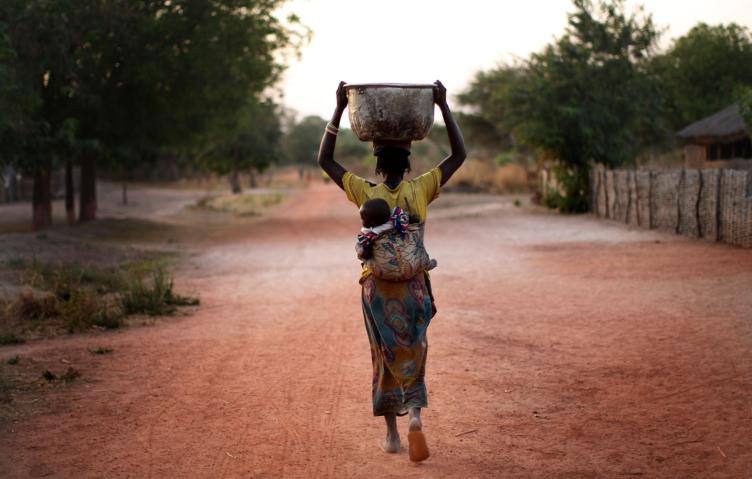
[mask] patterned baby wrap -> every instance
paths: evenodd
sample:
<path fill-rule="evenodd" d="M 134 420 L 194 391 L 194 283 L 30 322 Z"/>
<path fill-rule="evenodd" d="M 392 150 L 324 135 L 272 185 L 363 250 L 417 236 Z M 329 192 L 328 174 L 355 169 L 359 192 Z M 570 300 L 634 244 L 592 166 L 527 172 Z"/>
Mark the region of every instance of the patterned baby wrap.
<path fill-rule="evenodd" d="M 396 229 L 391 229 L 381 234 L 373 240 L 372 246 L 373 256 L 369 259 L 365 260 L 365 264 L 377 278 L 399 282 L 407 281 L 423 271 L 431 269 L 436 266 L 436 261 L 429 258 L 423 242 L 425 223 L 415 223 L 407 226 L 402 232 Z"/>

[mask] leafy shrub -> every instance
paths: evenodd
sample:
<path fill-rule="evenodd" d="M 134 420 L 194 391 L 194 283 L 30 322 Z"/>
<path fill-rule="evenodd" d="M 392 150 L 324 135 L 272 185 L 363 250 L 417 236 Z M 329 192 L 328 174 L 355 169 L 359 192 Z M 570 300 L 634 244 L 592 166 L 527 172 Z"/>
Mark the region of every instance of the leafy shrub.
<path fill-rule="evenodd" d="M 562 213 L 580 213 L 588 211 L 588 169 L 582 166 L 577 168 L 569 167 L 562 165 L 556 165 L 552 169 L 555 178 L 557 187 L 553 188 L 549 187 L 547 192 L 543 197 L 543 205 L 549 208 L 556 209 Z"/>
<path fill-rule="evenodd" d="M 148 275 L 137 275 L 131 278 L 127 289 L 121 299 L 122 308 L 125 314 L 147 314 L 153 316 L 173 313 L 177 306 L 196 305 L 200 303 L 198 299 L 176 295 L 173 291 L 173 281 L 161 268 Z"/>

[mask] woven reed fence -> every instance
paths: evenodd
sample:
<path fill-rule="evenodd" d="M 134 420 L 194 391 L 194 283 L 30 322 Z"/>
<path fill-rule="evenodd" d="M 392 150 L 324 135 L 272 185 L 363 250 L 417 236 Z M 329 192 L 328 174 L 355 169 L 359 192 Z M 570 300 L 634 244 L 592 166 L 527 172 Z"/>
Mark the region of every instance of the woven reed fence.
<path fill-rule="evenodd" d="M 662 230 L 693 237 L 726 242 L 745 247 L 752 247 L 752 172 L 728 169 L 707 169 L 701 170 L 687 169 L 663 171 L 617 170 L 593 169 L 590 174 L 591 200 L 591 211 L 598 216 L 645 228 Z"/>

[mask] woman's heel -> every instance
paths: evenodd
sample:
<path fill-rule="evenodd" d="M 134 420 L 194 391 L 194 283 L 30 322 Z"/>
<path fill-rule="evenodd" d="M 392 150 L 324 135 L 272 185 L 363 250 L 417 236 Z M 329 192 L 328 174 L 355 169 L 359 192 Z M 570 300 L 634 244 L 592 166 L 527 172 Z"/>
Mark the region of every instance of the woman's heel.
<path fill-rule="evenodd" d="M 422 425 L 419 418 L 412 418 L 409 423 L 408 441 L 409 445 L 409 457 L 412 462 L 420 462 L 426 460 L 430 455 L 425 437 L 422 431 Z"/>

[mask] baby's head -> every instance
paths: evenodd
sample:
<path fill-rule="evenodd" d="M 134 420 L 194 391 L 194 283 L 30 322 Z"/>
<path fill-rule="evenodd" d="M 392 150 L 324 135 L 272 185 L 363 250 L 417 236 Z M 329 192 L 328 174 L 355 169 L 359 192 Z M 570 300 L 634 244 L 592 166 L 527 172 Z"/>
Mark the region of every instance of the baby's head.
<path fill-rule="evenodd" d="M 385 199 L 376 198 L 364 202 L 360 209 L 360 214 L 363 226 L 367 228 L 372 228 L 386 223 L 390 220 L 391 212 L 388 204 Z"/>

